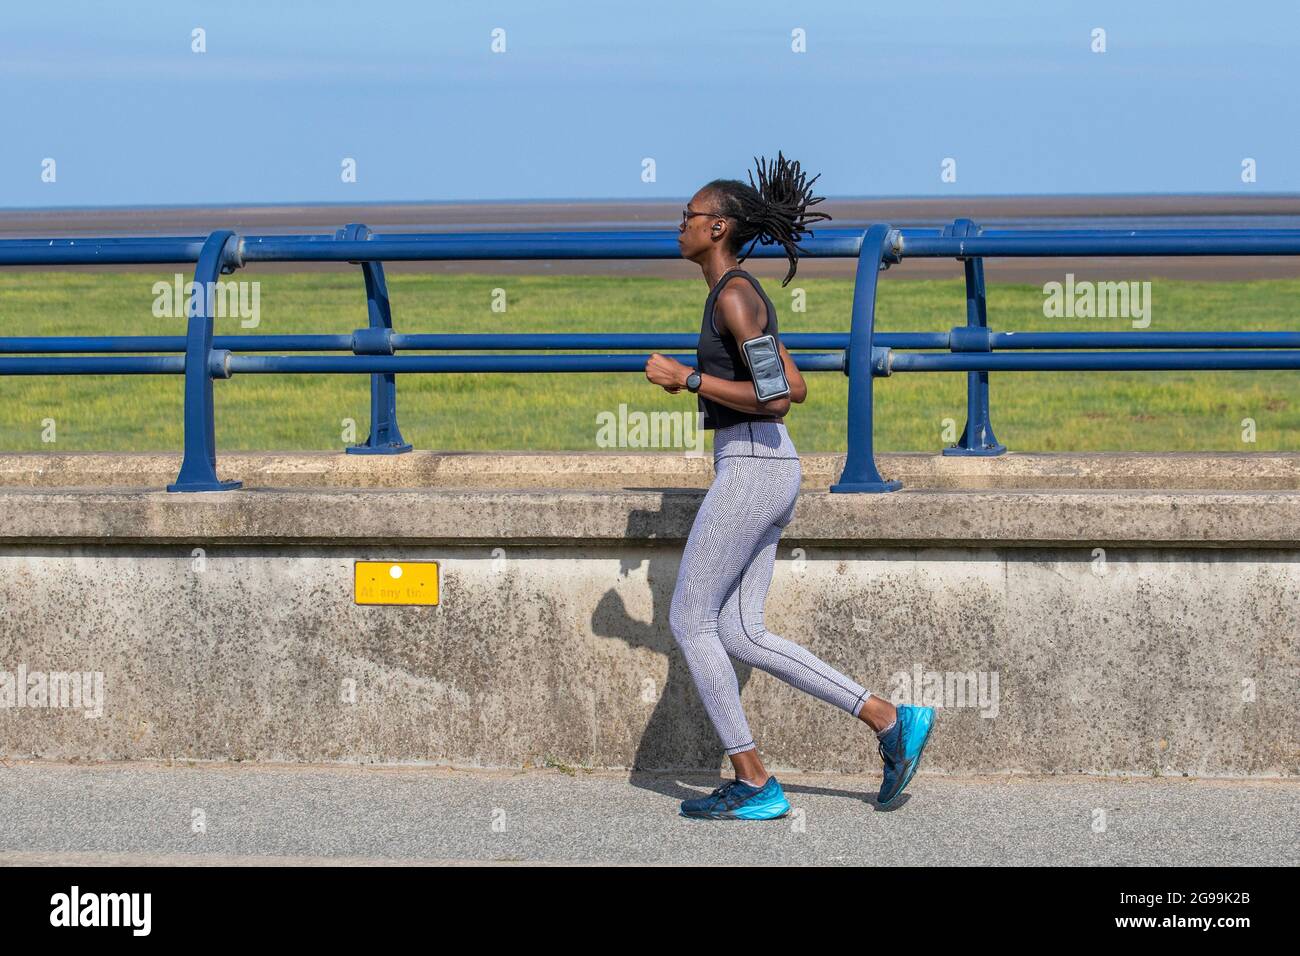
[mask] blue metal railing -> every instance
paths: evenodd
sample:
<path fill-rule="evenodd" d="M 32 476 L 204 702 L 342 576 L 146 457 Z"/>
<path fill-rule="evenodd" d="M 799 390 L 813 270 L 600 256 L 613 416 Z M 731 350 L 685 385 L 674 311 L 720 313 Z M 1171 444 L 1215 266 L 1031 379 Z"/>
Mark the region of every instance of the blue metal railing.
<path fill-rule="evenodd" d="M 372 375 L 370 436 L 349 453 L 392 454 L 410 450 L 397 425 L 396 374 L 400 372 L 641 372 L 648 355 L 397 355 L 402 351 L 653 350 L 694 349 L 695 334 L 405 334 L 394 332 L 382 263 L 388 261 L 679 258 L 673 231 L 509 232 L 374 235 L 365 225 L 351 224 L 331 235 L 239 236 L 223 229 L 205 237 L 0 240 L 0 266 L 195 263 L 195 291 L 185 336 L 0 337 L 0 375 L 89 374 L 183 374 L 185 378 L 183 462 L 170 491 L 211 491 L 238 488 L 241 482 L 217 478 L 212 381 L 239 373 L 331 373 Z M 983 229 L 963 218 L 946 228 L 896 228 L 880 223 L 863 230 L 825 229 L 801 243 L 805 257 L 852 257 L 858 260 L 849 332 L 783 334 L 797 366 L 803 371 L 840 371 L 849 376 L 847 461 L 833 492 L 882 492 L 901 486 L 880 476 L 873 456 L 873 379 L 907 371 L 967 371 L 967 419 L 961 438 L 944 455 L 998 455 L 1007 450 L 993 435 L 989 412 L 988 372 L 1046 370 L 1300 369 L 1300 332 L 993 332 L 988 328 L 984 257 L 1197 256 L 1300 256 L 1300 228 L 1168 229 Z M 363 268 L 370 325 L 343 335 L 214 336 L 210 284 L 253 262 L 349 262 Z M 875 333 L 878 273 L 907 258 L 955 258 L 964 264 L 967 305 L 966 325 L 935 333 Z M 241 352 L 346 351 L 349 355 L 246 355 Z M 785 257 L 779 246 L 755 246 L 754 258 Z M 148 352 L 156 355 L 58 355 L 71 352 Z M 694 354 L 676 354 L 678 361 L 694 366 Z M 945 350 L 944 355 L 898 350 Z"/>

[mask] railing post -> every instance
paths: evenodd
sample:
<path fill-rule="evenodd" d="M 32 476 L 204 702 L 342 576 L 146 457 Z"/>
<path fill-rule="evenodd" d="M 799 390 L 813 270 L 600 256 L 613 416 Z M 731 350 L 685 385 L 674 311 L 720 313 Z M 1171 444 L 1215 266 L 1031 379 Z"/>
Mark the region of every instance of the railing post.
<path fill-rule="evenodd" d="M 184 454 L 177 480 L 166 487 L 169 492 L 223 491 L 239 488 L 243 483 L 237 480 L 219 481 L 216 472 L 216 465 L 212 359 L 213 325 L 213 309 L 217 298 L 215 286 L 222 274 L 232 272 L 242 265 L 238 238 L 230 229 L 212 232 L 203 245 L 195 267 L 194 290 L 188 308 L 184 393 Z"/>
<path fill-rule="evenodd" d="M 898 257 L 889 247 L 897 234 L 886 224 L 875 224 L 864 233 L 859 252 L 851 317 L 851 326 L 846 368 L 849 378 L 847 419 L 848 427 L 848 447 L 845 466 L 838 482 L 829 487 L 832 493 L 875 493 L 893 491 L 901 487 L 901 481 L 883 479 L 875 465 L 873 440 L 874 336 L 874 316 L 879 272 Z"/>
<path fill-rule="evenodd" d="M 397 422 L 395 373 L 371 373 L 371 416 L 369 437 L 364 443 L 347 447 L 345 452 L 353 454 L 395 454 L 411 451 L 413 446 L 403 440 Z M 392 315 L 382 262 L 361 262 L 366 289 L 369 329 L 382 330 L 384 335 L 392 335 Z M 364 241 L 372 233 L 366 225 L 353 223 L 336 232 L 335 239 L 351 241 Z"/>
<path fill-rule="evenodd" d="M 1008 449 L 995 438 L 990 421 L 988 370 L 967 372 L 967 421 L 957 444 L 943 448 L 942 454 L 958 456 L 991 456 L 1003 454 Z M 982 257 L 962 258 L 965 274 L 967 309 L 966 335 L 963 339 L 963 344 L 981 340 L 988 342 L 988 331 L 986 289 Z M 965 237 L 979 235 L 981 230 L 971 219 L 958 219 L 944 230 L 944 236 Z"/>

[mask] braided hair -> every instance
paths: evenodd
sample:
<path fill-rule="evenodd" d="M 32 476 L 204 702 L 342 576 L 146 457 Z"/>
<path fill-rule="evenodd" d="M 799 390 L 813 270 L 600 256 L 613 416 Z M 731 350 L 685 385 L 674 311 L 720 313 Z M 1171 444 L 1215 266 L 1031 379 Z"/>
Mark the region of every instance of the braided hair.
<path fill-rule="evenodd" d="M 758 184 L 754 184 L 753 173 L 749 174 L 750 184 L 731 179 L 713 180 L 704 187 L 715 195 L 719 203 L 719 213 L 732 221 L 730 251 L 735 255 L 746 242 L 751 244 L 738 261 L 744 261 L 758 241 L 767 246 L 779 242 L 784 248 L 791 267 L 781 285 L 786 285 L 796 274 L 798 253 L 805 252 L 798 245 L 804 234 L 814 235 L 807 227 L 812 221 L 832 219 L 830 215 L 819 212 L 807 213 L 807 208 L 823 201 L 824 197 L 813 197 L 811 187 L 821 174 L 806 182 L 807 174 L 801 172 L 798 161 L 787 161 L 779 150 L 777 160 L 771 163 L 756 157 Z"/>

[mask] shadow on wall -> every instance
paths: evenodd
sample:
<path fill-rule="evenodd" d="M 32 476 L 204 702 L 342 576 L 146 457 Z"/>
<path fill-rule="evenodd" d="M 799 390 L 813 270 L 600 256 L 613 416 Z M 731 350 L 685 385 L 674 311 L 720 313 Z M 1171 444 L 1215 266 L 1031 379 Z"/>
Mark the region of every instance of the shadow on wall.
<path fill-rule="evenodd" d="M 620 594 L 611 588 L 599 601 L 592 616 L 592 632 L 597 636 L 620 640 L 633 649 L 646 648 L 667 657 L 668 669 L 663 688 L 656 688 L 652 712 L 632 758 L 630 781 L 640 787 L 686 799 L 698 795 L 694 790 L 673 786 L 663 771 L 685 771 L 695 774 L 716 773 L 727 758 L 696 689 L 686 661 L 669 627 L 669 614 L 684 541 L 677 550 L 654 548 L 645 559 L 629 558 L 620 559 L 620 576 L 626 576 L 644 565 L 654 608 L 649 624 L 629 617 Z M 626 535 L 629 540 L 648 537 L 647 529 L 665 527 L 661 511 L 638 509 L 629 512 Z M 733 659 L 742 696 L 753 667 Z M 703 498 L 701 489 L 689 489 L 690 496 Z"/>

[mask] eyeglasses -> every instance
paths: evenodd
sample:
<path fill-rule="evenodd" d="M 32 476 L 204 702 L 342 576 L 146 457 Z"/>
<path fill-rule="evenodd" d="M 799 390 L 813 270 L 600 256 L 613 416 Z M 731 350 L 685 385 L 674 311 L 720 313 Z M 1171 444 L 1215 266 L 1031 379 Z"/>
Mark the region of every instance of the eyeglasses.
<path fill-rule="evenodd" d="M 688 206 L 682 210 L 681 226 L 684 227 L 690 218 L 696 216 L 712 216 L 721 219 L 726 219 L 724 215 L 708 212 L 700 212 L 690 211 Z"/>

